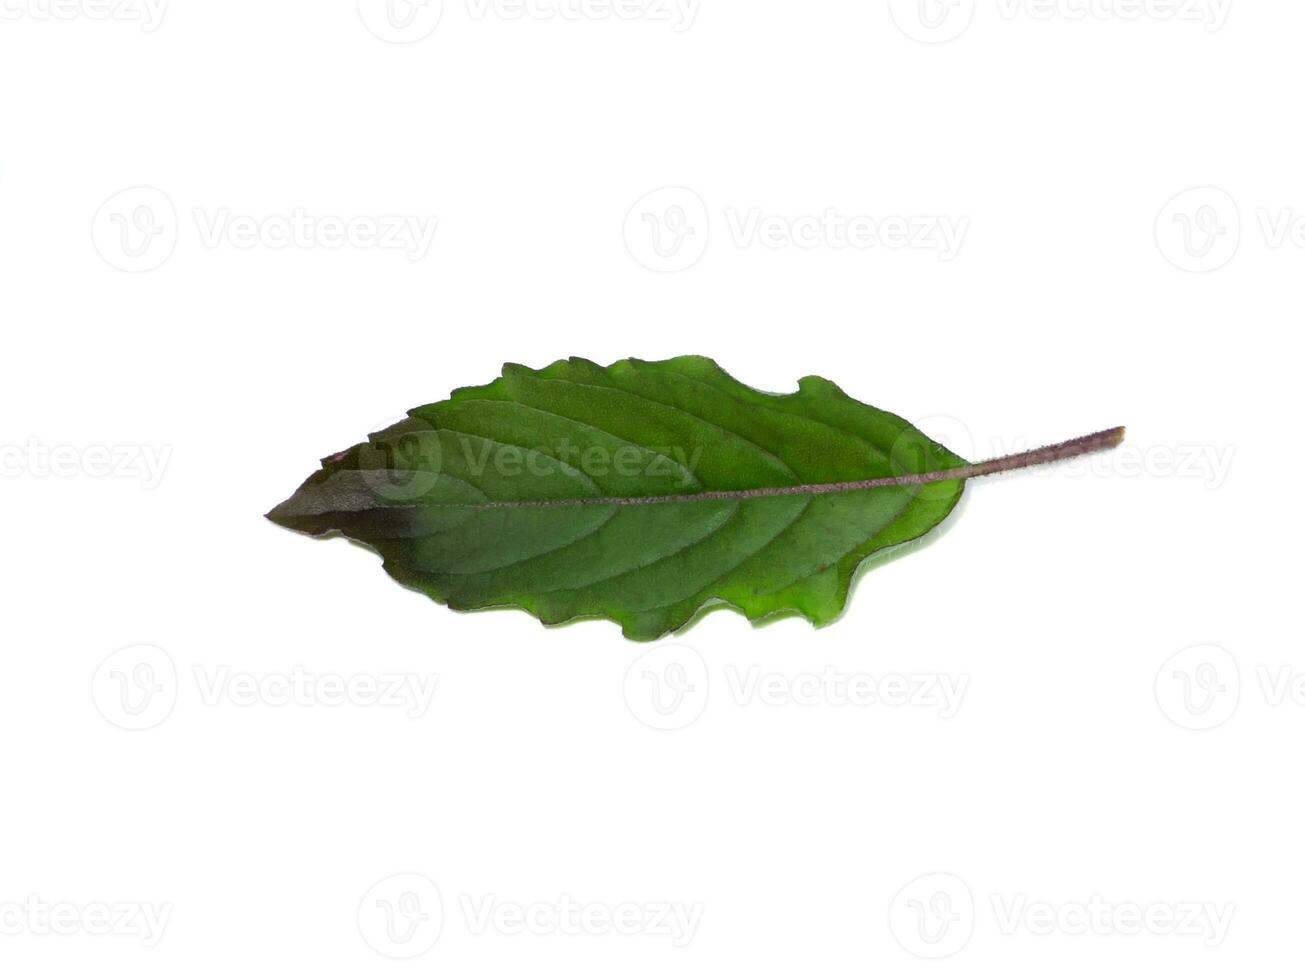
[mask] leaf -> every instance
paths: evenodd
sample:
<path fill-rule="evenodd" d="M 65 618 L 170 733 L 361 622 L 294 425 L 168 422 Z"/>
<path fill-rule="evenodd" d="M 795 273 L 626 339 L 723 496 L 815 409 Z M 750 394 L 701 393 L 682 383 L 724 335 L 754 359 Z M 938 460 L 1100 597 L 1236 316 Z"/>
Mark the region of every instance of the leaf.
<path fill-rule="evenodd" d="M 726 603 L 753 620 L 793 611 L 822 626 L 842 613 L 857 568 L 871 555 L 919 537 L 940 523 L 959 501 L 965 478 L 995 469 L 971 466 L 897 416 L 856 401 L 824 378 L 804 377 L 793 395 L 766 394 L 742 385 L 705 357 L 682 357 L 660 362 L 622 361 L 605 368 L 575 357 L 538 370 L 511 364 L 488 386 L 458 389 L 447 400 L 412 410 L 405 420 L 332 457 L 268 518 L 312 536 L 338 532 L 377 551 L 395 580 L 459 610 L 509 606 L 529 611 L 547 625 L 592 616 L 616 621 L 630 639 L 650 640 L 683 626 L 705 607 Z M 866 489 L 830 485 L 879 480 Z"/>

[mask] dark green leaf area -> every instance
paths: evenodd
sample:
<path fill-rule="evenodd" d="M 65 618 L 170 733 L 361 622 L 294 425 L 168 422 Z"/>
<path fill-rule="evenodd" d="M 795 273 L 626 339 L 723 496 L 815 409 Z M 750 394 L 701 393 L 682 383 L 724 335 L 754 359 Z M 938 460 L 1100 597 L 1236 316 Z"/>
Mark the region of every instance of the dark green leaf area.
<path fill-rule="evenodd" d="M 502 606 L 527 610 L 549 625 L 587 616 L 613 619 L 633 639 L 652 639 L 684 625 L 703 607 L 726 603 L 753 619 L 794 611 L 820 626 L 841 614 L 857 567 L 874 553 L 919 537 L 947 517 L 963 491 L 962 481 L 797 496 L 739 496 L 747 491 L 892 477 L 963 466 L 964 462 L 896 416 L 856 401 L 825 379 L 805 377 L 793 394 L 769 395 L 741 384 L 705 357 L 683 357 L 661 362 L 622 361 L 605 368 L 581 359 L 562 360 L 538 371 L 512 364 L 491 384 L 456 390 L 449 399 L 413 410 L 405 420 L 324 461 L 321 470 L 268 516 L 284 526 L 315 535 L 339 532 L 378 551 L 393 578 L 458 610 Z M 728 499 L 691 499 L 717 490 L 736 494 Z M 636 503 L 644 497 L 674 497 L 675 502 Z"/>

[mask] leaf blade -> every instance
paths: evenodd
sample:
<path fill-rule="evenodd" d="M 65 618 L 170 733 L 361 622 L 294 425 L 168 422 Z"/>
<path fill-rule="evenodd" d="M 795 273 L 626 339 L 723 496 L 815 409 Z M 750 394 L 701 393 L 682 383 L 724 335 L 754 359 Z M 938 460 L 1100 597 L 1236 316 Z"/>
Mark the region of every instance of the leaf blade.
<path fill-rule="evenodd" d="M 842 613 L 856 568 L 869 556 L 927 533 L 948 515 L 962 494 L 964 480 L 948 480 L 922 487 L 889 486 L 824 495 L 765 496 L 731 500 L 690 499 L 701 493 L 754 491 L 898 476 L 966 465 L 899 417 L 858 402 L 824 379 L 805 377 L 793 394 L 775 395 L 748 388 L 707 358 L 683 357 L 660 362 L 625 360 L 605 368 L 584 359 L 561 360 L 538 371 L 512 364 L 489 385 L 458 389 L 445 401 L 413 409 L 407 420 L 332 458 L 269 517 L 284 526 L 316 535 L 337 531 L 376 550 L 395 579 L 459 610 L 503 606 L 522 608 L 549 624 L 596 616 L 614 620 L 631 639 L 651 639 L 684 625 L 707 605 L 728 604 L 755 620 L 789 610 L 821 626 Z M 676 498 L 641 508 L 621 505 L 629 497 Z"/>

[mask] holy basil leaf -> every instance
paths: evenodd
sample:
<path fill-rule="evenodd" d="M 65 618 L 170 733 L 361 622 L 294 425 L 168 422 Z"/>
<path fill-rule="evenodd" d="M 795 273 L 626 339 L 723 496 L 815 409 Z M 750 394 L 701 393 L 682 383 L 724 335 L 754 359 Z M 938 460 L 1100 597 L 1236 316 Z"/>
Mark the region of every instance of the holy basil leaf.
<path fill-rule="evenodd" d="M 792 611 L 821 626 L 842 613 L 856 569 L 872 554 L 919 537 L 941 522 L 960 499 L 965 479 L 936 475 L 968 464 L 895 415 L 856 401 L 826 379 L 805 377 L 792 395 L 765 394 L 741 384 L 706 357 L 683 357 L 660 362 L 622 361 L 605 368 L 583 359 L 562 360 L 539 371 L 511 364 L 489 385 L 456 390 L 447 400 L 412 410 L 405 420 L 332 457 L 269 517 L 278 524 L 316 536 L 337 532 L 377 550 L 394 579 L 456 609 L 518 607 L 553 625 L 580 617 L 604 617 L 620 624 L 630 639 L 650 640 L 686 624 L 704 607 L 724 603 L 755 619 Z M 877 480 L 889 483 L 860 490 L 828 485 Z M 916 474 L 935 474 L 916 485 L 892 482 Z"/>

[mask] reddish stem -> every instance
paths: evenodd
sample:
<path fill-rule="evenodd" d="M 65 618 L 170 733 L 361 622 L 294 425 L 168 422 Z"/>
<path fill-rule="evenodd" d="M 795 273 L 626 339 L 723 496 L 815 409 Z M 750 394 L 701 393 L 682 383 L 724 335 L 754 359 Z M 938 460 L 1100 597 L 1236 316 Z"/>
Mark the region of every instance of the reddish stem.
<path fill-rule="evenodd" d="M 569 506 L 632 506 L 709 501 L 745 500 L 774 497 L 830 494 L 896 486 L 921 485 L 980 477 L 1057 462 L 1117 447 L 1124 440 L 1125 427 L 1117 427 L 1044 447 L 948 470 L 847 482 L 783 486 L 727 491 L 706 491 L 701 493 L 637 497 L 593 497 L 552 500 L 500 501 L 484 503 L 480 509 L 495 509 L 519 507 L 553 508 Z"/>

